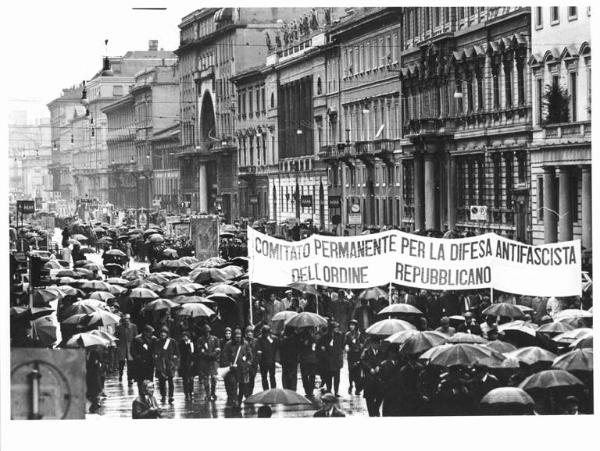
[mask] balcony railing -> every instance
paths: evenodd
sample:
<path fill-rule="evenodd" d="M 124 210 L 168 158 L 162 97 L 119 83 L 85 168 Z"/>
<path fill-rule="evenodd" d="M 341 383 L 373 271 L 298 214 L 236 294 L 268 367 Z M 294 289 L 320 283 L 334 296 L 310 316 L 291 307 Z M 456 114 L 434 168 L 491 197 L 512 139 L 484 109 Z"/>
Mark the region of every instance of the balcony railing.
<path fill-rule="evenodd" d="M 257 173 L 257 166 L 253 165 L 249 165 L 245 166 L 241 166 L 238 168 L 238 172 L 240 176 L 247 175 L 253 175 Z"/>
<path fill-rule="evenodd" d="M 582 122 L 547 124 L 543 126 L 544 134 L 544 138 L 551 139 L 559 139 L 563 137 L 576 138 L 584 138 L 591 139 L 591 121 L 582 121 Z"/>
<path fill-rule="evenodd" d="M 393 152 L 400 140 L 398 139 L 378 139 L 380 140 L 362 141 L 358 141 L 355 143 L 356 149 L 357 154 L 376 154 L 384 152 Z"/>

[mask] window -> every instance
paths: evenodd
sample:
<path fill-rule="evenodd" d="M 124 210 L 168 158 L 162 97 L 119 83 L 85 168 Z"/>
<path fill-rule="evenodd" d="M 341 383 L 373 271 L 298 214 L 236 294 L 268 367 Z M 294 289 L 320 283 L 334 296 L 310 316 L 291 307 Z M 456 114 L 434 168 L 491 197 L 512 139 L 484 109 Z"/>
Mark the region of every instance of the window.
<path fill-rule="evenodd" d="M 568 7 L 568 16 L 569 20 L 573 20 L 577 19 L 577 7 L 575 6 L 572 6 Z"/>
<path fill-rule="evenodd" d="M 440 24 L 440 8 L 436 7 L 434 7 L 433 10 L 434 23 L 434 27 L 438 27 Z"/>
<path fill-rule="evenodd" d="M 248 113 L 250 117 L 252 117 L 253 111 L 253 92 L 254 91 L 250 90 L 248 92 Z"/>
<path fill-rule="evenodd" d="M 504 156 L 505 160 L 505 187 L 506 199 L 505 208 L 512 209 L 513 184 L 514 173 L 513 168 L 513 152 L 506 152 Z"/>
<path fill-rule="evenodd" d="M 458 10 L 458 16 L 459 20 L 464 19 L 464 8 L 462 7 L 457 8 Z"/>
<path fill-rule="evenodd" d="M 322 93 L 322 84 L 320 76 L 317 80 L 317 95 L 321 95 Z"/>
<path fill-rule="evenodd" d="M 536 78 L 536 86 L 537 108 L 537 115 L 538 125 L 541 125 L 543 121 L 543 97 L 544 93 L 543 88 L 543 78 Z"/>
<path fill-rule="evenodd" d="M 578 178 L 576 174 L 571 174 L 570 180 L 571 186 L 569 192 L 571 198 L 570 201 L 571 208 L 572 222 L 575 223 L 579 222 L 578 213 L 579 210 L 578 205 L 579 200 L 578 191 L 579 186 L 578 185 Z"/>
<path fill-rule="evenodd" d="M 571 90 L 570 94 L 571 112 L 571 121 L 576 123 L 577 119 L 577 72 L 570 72 L 570 86 Z"/>
<path fill-rule="evenodd" d="M 377 39 L 375 39 L 372 44 L 371 49 L 372 68 L 375 69 L 378 67 L 377 58 Z"/>
<path fill-rule="evenodd" d="M 524 73 L 524 69 L 523 64 L 517 64 L 517 77 L 518 99 L 518 105 L 520 106 L 524 104 L 525 102 L 525 92 Z"/>
<path fill-rule="evenodd" d="M 274 93 L 271 94 L 270 107 L 273 108 L 275 107 Z"/>
<path fill-rule="evenodd" d="M 262 100 L 261 108 L 263 112 L 266 111 L 265 101 L 266 103 L 265 96 L 265 89 L 263 86 L 261 89 L 261 102 Z"/>
<path fill-rule="evenodd" d="M 430 29 L 430 12 L 429 8 L 423 8 L 424 14 L 424 31 L 426 31 Z"/>
<path fill-rule="evenodd" d="M 505 61 L 504 63 L 505 81 L 504 79 L 505 89 L 505 107 L 508 108 L 512 106 L 512 61 Z"/>
<path fill-rule="evenodd" d="M 479 111 L 483 111 L 484 109 L 483 88 L 483 75 L 481 71 L 475 75 L 477 75 L 476 84 L 477 82 L 477 107 Z"/>
<path fill-rule="evenodd" d="M 354 74 L 353 63 L 353 50 L 351 47 L 348 51 L 348 59 L 347 63 L 348 75 L 350 76 Z"/>
<path fill-rule="evenodd" d="M 118 97 L 123 95 L 123 86 L 121 85 L 114 85 L 113 88 L 113 97 Z"/>
<path fill-rule="evenodd" d="M 538 207 L 537 211 L 538 215 L 538 223 L 543 223 L 544 219 L 544 186 L 543 179 L 541 175 L 537 180 L 537 195 L 538 203 L 537 207 Z"/>
<path fill-rule="evenodd" d="M 473 87 L 473 83 L 469 73 L 469 77 L 467 80 L 467 94 L 468 112 L 473 112 L 474 108 Z"/>
<path fill-rule="evenodd" d="M 553 25 L 558 23 L 559 21 L 559 7 L 551 7 L 551 24 Z"/>
<path fill-rule="evenodd" d="M 456 97 L 457 107 L 457 114 L 463 114 L 462 87 L 462 81 L 461 79 L 457 77 L 456 82 L 456 93 L 459 95 Z"/>
<path fill-rule="evenodd" d="M 536 7 L 536 16 L 535 21 L 536 19 L 535 25 L 536 23 L 536 28 L 542 28 L 543 26 L 543 8 L 541 7 Z"/>

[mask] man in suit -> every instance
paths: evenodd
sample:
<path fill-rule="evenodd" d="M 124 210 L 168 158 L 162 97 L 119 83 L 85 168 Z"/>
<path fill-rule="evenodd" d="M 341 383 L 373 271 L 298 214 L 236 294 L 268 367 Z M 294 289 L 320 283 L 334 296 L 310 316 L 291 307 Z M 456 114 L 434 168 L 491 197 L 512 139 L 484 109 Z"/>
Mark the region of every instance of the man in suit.
<path fill-rule="evenodd" d="M 137 335 L 134 339 L 131 346 L 131 352 L 135 368 L 135 374 L 138 385 L 138 390 L 142 392 L 142 382 L 145 380 L 153 381 L 154 377 L 154 345 L 156 338 L 154 335 L 154 329 L 151 325 L 146 325 L 141 334 Z"/>
<path fill-rule="evenodd" d="M 321 400 L 323 404 L 323 407 L 314 413 L 313 417 L 345 417 L 345 415 L 336 405 L 337 400 L 335 396 L 329 392 L 328 392 L 321 396 Z"/>
<path fill-rule="evenodd" d="M 360 360 L 361 352 L 365 341 L 365 337 L 358 329 L 358 324 L 356 320 L 351 320 L 349 323 L 349 329 L 344 338 L 344 343 L 347 354 L 349 385 L 348 393 L 351 394 L 353 385 L 354 385 L 356 396 L 362 391 L 362 382 Z"/>
<path fill-rule="evenodd" d="M 450 291 L 444 291 L 440 297 L 439 301 L 442 307 L 442 314 L 449 317 L 454 316 L 460 314 L 460 308 L 458 298 L 454 292 Z"/>
<path fill-rule="evenodd" d="M 330 393 L 332 388 L 332 381 L 335 397 L 339 396 L 340 371 L 343 365 L 344 338 L 339 331 L 339 325 L 336 321 L 329 324 L 327 333 L 319 340 L 318 348 L 322 356 L 322 363 L 321 375 L 327 389 Z"/>
<path fill-rule="evenodd" d="M 357 321 L 359 330 L 362 331 L 366 330 L 373 322 L 375 315 L 374 311 L 372 309 L 369 305 L 367 299 L 361 299 L 361 305 L 357 307 L 354 312 L 353 318 Z"/>
<path fill-rule="evenodd" d="M 297 385 L 298 355 L 298 341 L 294 329 L 290 327 L 286 327 L 279 342 L 279 349 L 280 361 L 282 368 L 282 384 L 283 388 L 296 391 Z"/>
<path fill-rule="evenodd" d="M 179 343 L 180 359 L 179 370 L 179 374 L 182 378 L 183 388 L 186 401 L 192 401 L 193 392 L 195 369 L 194 358 L 195 360 L 195 348 L 194 344 L 190 338 L 190 332 L 184 329 L 181 333 L 182 338 Z"/>
<path fill-rule="evenodd" d="M 481 329 L 475 320 L 473 313 L 469 312 L 464 314 L 465 322 L 458 327 L 458 332 L 467 333 L 475 335 L 482 335 Z"/>
<path fill-rule="evenodd" d="M 161 418 L 161 414 L 162 412 L 158 405 L 154 396 L 154 384 L 149 380 L 144 380 L 140 385 L 139 396 L 132 402 L 132 419 L 152 419 Z"/>
<path fill-rule="evenodd" d="M 253 357 L 252 361 L 249 366 L 249 377 L 245 385 L 246 390 L 244 395 L 247 397 L 251 396 L 253 394 L 255 383 L 255 378 L 258 371 L 257 346 L 257 340 L 254 336 L 254 330 L 253 326 L 248 325 L 245 330 L 244 340 L 249 348 L 251 353 Z"/>
<path fill-rule="evenodd" d="M 117 353 L 119 373 L 119 381 L 122 381 L 123 372 L 126 362 L 127 364 L 127 378 L 129 386 L 133 385 L 133 381 L 135 377 L 133 359 L 131 352 L 131 347 L 133 340 L 138 334 L 137 326 L 131 322 L 131 318 L 129 314 L 124 314 L 119 325 L 117 325 L 115 332 L 116 339 L 118 337 L 117 348 Z"/>
<path fill-rule="evenodd" d="M 211 334 L 211 325 L 205 324 L 203 328 L 203 335 L 198 338 L 195 345 L 195 356 L 196 368 L 198 372 L 201 386 L 203 387 L 205 399 L 213 401 L 216 400 L 216 378 L 220 353 L 221 349 L 219 341 L 217 337 Z"/>
<path fill-rule="evenodd" d="M 256 359 L 259 364 L 263 390 L 267 390 L 270 388 L 276 388 L 275 371 L 275 355 L 278 343 L 276 338 L 271 333 L 271 328 L 267 325 L 263 325 L 261 332 L 261 336 L 256 341 Z"/>
<path fill-rule="evenodd" d="M 365 346 L 361 354 L 361 364 L 365 377 L 364 396 L 366 400 L 369 416 L 380 416 L 380 409 L 383 399 L 381 391 L 381 381 L 378 373 L 379 373 L 381 363 L 384 359 L 380 350 L 380 339 L 376 336 L 372 336 Z"/>
<path fill-rule="evenodd" d="M 173 378 L 179 362 L 179 352 L 176 341 L 169 337 L 169 329 L 164 325 L 160 331 L 158 340 L 156 340 L 154 348 L 154 359 L 156 370 L 156 374 L 159 381 L 159 388 L 161 396 L 161 403 L 165 403 L 167 392 L 166 384 L 168 386 L 168 400 L 171 405 L 174 400 L 174 385 Z"/>
<path fill-rule="evenodd" d="M 225 377 L 225 381 L 228 397 L 228 405 L 235 407 L 239 407 L 246 391 L 246 386 L 249 380 L 250 366 L 252 365 L 253 357 L 251 350 L 247 343 L 242 338 L 242 332 L 240 328 L 236 328 L 233 334 L 232 340 L 227 343 L 223 349 L 225 365 L 229 366 L 230 370 Z"/>
<path fill-rule="evenodd" d="M 298 340 L 299 361 L 302 381 L 306 397 L 312 398 L 315 385 L 315 380 L 317 363 L 316 348 L 316 342 L 311 329 L 305 328 L 299 333 Z"/>

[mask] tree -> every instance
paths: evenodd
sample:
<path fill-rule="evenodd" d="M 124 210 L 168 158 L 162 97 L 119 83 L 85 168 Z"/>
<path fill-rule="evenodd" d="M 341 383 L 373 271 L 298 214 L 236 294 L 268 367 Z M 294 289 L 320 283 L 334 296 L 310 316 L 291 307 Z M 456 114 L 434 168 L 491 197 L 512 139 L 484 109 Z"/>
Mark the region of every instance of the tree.
<path fill-rule="evenodd" d="M 543 99 L 543 103 L 546 113 L 544 123 L 549 124 L 560 123 L 569 121 L 569 105 L 570 97 L 567 91 L 558 84 L 553 84 L 551 85 L 546 85 Z"/>

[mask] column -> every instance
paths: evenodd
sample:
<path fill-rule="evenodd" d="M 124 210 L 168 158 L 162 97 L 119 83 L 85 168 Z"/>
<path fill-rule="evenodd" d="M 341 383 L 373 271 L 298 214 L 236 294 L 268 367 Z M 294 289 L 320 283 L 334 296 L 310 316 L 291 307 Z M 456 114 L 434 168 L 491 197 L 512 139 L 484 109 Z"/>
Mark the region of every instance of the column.
<path fill-rule="evenodd" d="M 199 212 L 204 213 L 208 213 L 208 201 L 207 184 L 207 180 L 206 163 L 199 163 L 199 190 L 198 194 L 199 198 L 198 202 L 199 208 Z"/>
<path fill-rule="evenodd" d="M 433 154 L 428 154 L 425 156 L 424 169 L 425 213 L 425 228 L 437 230 L 439 229 L 438 218 L 439 220 L 436 198 L 436 190 L 437 182 L 436 177 L 435 158 Z"/>
<path fill-rule="evenodd" d="M 455 157 L 449 154 L 447 158 L 447 224 L 448 230 L 454 230 L 456 223 L 456 199 L 455 186 L 456 164 Z"/>
<path fill-rule="evenodd" d="M 573 237 L 573 230 L 571 196 L 571 187 L 570 172 L 568 167 L 563 166 L 558 168 L 559 186 L 559 235 L 558 237 L 559 241 L 570 241 Z"/>
<path fill-rule="evenodd" d="M 587 165 L 582 167 L 581 171 L 582 173 L 582 234 L 581 239 L 583 248 L 588 249 L 592 249 L 592 193 L 591 170 L 591 166 Z"/>
<path fill-rule="evenodd" d="M 423 159 L 421 155 L 415 153 L 413 162 L 414 166 L 414 226 L 415 230 L 423 230 L 425 226 L 424 196 L 423 164 Z"/>
<path fill-rule="evenodd" d="M 557 241 L 557 235 L 558 207 L 556 204 L 556 180 L 554 167 L 544 167 L 543 190 L 543 210 L 538 210 L 538 214 L 543 212 L 544 224 L 544 243 L 553 243 Z M 540 207 L 539 194 L 538 195 L 538 208 Z"/>

